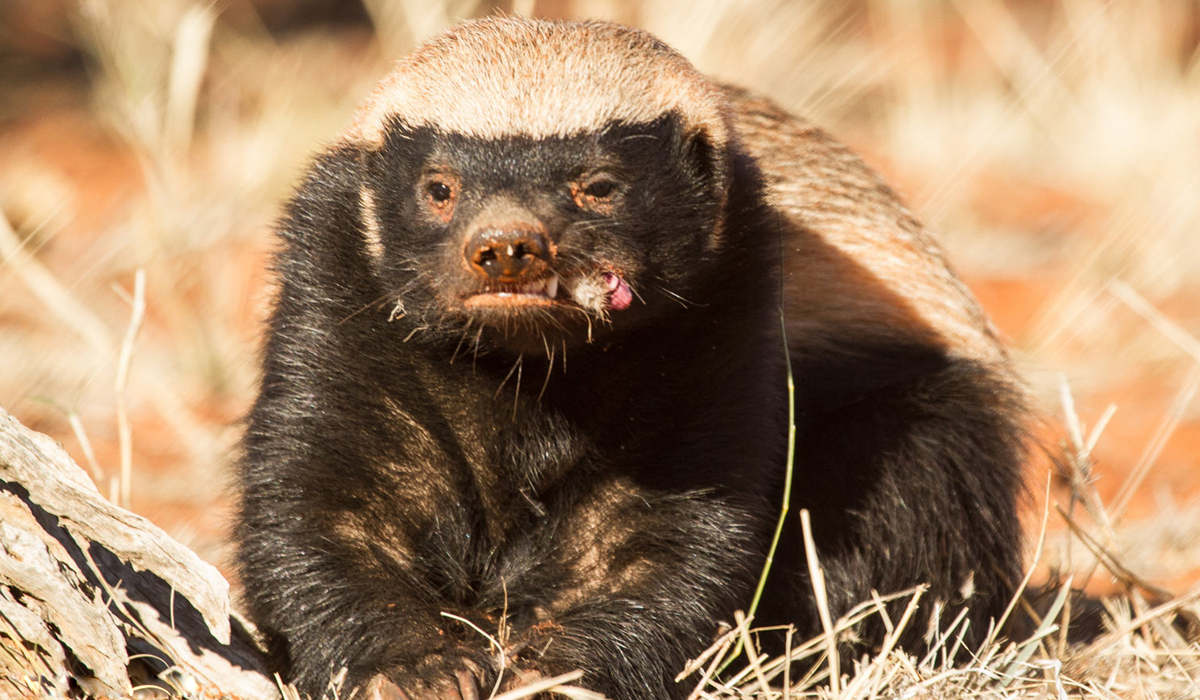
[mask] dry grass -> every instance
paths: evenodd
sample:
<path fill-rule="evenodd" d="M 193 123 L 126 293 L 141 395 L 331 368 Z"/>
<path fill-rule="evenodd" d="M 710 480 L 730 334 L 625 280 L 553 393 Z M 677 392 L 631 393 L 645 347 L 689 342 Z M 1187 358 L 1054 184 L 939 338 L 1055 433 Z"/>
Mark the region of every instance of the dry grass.
<path fill-rule="evenodd" d="M 827 636 L 794 642 L 791 653 L 815 670 L 762 658 L 711 679 L 752 621 L 739 626 L 685 682 L 699 682 L 697 697 L 1197 697 L 1196 651 L 1166 621 L 1195 608 L 1190 597 L 1170 598 L 1194 585 L 1200 565 L 1200 340 L 1200 52 L 1200 6 L 1194 1 L 813 0 L 600 1 L 543 0 L 503 6 L 511 11 L 610 17 L 654 30 L 714 75 L 764 91 L 850 141 L 904 190 L 920 216 L 940 232 L 956 263 L 1010 338 L 1048 415 L 1045 439 L 1062 453 L 1050 495 L 1032 499 L 1031 532 L 1047 513 L 1046 545 L 1030 555 L 1038 581 L 1054 574 L 1115 594 L 1113 632 L 1087 648 L 1064 648 L 1052 619 L 1033 640 L 983 649 L 973 664 L 952 668 L 941 653 L 915 660 L 892 648 L 831 675 L 823 652 L 850 620 L 830 620 Z M 353 106 L 396 55 L 457 17 L 491 10 L 476 0 L 365 2 L 369 24 L 303 25 L 281 33 L 269 18 L 273 3 L 226 2 L 221 10 L 195 0 L 42 0 L 0 13 L 48 29 L 50 45 L 84 57 L 85 71 L 0 77 L 0 405 L 63 442 L 106 488 L 214 561 L 222 561 L 226 495 L 212 483 L 222 476 L 253 388 L 271 220 L 307 155 L 345 123 Z M 1041 495 L 1046 465 L 1038 465 L 1030 479 Z M 869 600 L 859 614 L 882 614 Z"/>
<path fill-rule="evenodd" d="M 924 592 L 924 587 L 863 603 L 833 623 L 825 602 L 824 582 L 811 542 L 807 513 L 801 514 L 810 560 L 814 592 L 825 630 L 823 635 L 795 644 L 789 631 L 787 654 L 773 659 L 756 652 L 750 620 L 738 614 L 737 625 L 679 675 L 678 681 L 695 683 L 690 699 L 744 699 L 839 698 L 843 700 L 872 700 L 876 698 L 1087 698 L 1193 698 L 1200 692 L 1200 646 L 1194 642 L 1200 625 L 1200 587 L 1178 598 L 1138 576 L 1116 552 L 1115 520 L 1090 483 L 1091 456 L 1082 434 L 1070 395 L 1064 384 L 1063 406 L 1072 440 L 1063 458 L 1077 497 L 1094 523 L 1102 524 L 1111 543 L 1106 546 L 1076 524 L 1060 506 L 1058 514 L 1072 524 L 1074 534 L 1095 557 L 1093 561 L 1124 584 L 1126 595 L 1107 600 L 1106 632 L 1086 645 L 1069 645 L 1066 640 L 1070 624 L 1071 576 L 1058 585 L 1054 600 L 1039 619 L 1021 599 L 1045 551 L 1049 508 L 1049 485 L 1038 538 L 1029 571 L 1005 613 L 980 649 L 968 649 L 969 662 L 962 662 L 963 615 L 940 630 L 932 624 L 925 636 L 932 646 L 922 658 L 912 657 L 896 646 Z M 853 637 L 856 625 L 873 614 L 881 617 L 888 632 L 880 651 L 857 661 L 852 669 L 840 669 L 835 640 Z M 997 632 L 1013 614 L 1031 614 L 1037 628 L 1024 640 L 1005 640 Z M 714 679 L 713 671 L 730 665 L 728 655 L 738 639 L 744 644 L 740 668 Z M 899 620 L 891 620 L 883 604 L 896 597 L 910 601 Z"/>

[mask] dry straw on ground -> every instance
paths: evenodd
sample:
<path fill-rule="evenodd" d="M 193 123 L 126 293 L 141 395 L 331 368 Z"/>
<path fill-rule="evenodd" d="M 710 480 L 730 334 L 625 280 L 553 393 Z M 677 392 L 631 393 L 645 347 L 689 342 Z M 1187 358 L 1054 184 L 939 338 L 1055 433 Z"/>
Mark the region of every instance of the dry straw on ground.
<path fill-rule="evenodd" d="M 1200 303 L 1200 51 L 1200 5 L 1194 0 L 912 0 L 716 1 L 540 0 L 500 8 L 560 16 L 606 16 L 655 31 L 715 76 L 762 90 L 849 140 L 892 179 L 944 240 L 951 257 L 1009 337 L 1048 417 L 1044 439 L 1058 457 L 1049 498 L 1044 463 L 1031 470 L 1030 541 L 1047 521 L 1044 545 L 1029 553 L 1036 581 L 1058 578 L 1114 595 L 1111 631 L 1089 647 L 1065 647 L 1061 619 L 1048 620 L 1034 640 L 982 649 L 972 664 L 946 665 L 954 635 L 937 640 L 937 654 L 914 660 L 891 648 L 830 675 L 824 652 L 850 621 L 830 619 L 828 635 L 792 643 L 793 665 L 753 657 L 752 621 L 738 625 L 683 683 L 699 683 L 697 697 L 1200 697 L 1197 647 L 1171 622 L 1190 621 L 1200 560 Z M 125 500 L 211 561 L 223 563 L 226 493 L 212 484 L 223 474 L 253 387 L 270 223 L 306 156 L 343 125 L 390 59 L 458 17 L 489 12 L 488 3 L 366 0 L 362 12 L 323 10 L 324 24 L 287 12 L 302 0 L 231 0 L 218 6 L 192 0 L 40 0 L 0 6 L 0 44 L 44 58 L 28 71 L 0 70 L 0 405 L 62 442 L 114 500 Z M 711 675 L 740 639 L 749 651 L 716 682 Z M 855 614 L 882 614 L 873 600 Z"/>

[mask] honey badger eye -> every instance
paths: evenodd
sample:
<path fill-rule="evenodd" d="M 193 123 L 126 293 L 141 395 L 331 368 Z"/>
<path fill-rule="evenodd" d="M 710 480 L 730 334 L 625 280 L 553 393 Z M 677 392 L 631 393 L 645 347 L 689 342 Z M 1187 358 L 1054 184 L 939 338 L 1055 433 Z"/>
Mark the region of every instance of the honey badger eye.
<path fill-rule="evenodd" d="M 601 199 L 608 197 L 616 191 L 616 184 L 611 181 L 601 180 L 587 185 L 583 190 L 584 194 L 590 197 Z"/>
<path fill-rule="evenodd" d="M 605 215 L 612 214 L 622 190 L 622 182 L 618 179 L 601 174 L 595 174 L 589 178 L 585 177 L 570 183 L 570 193 L 577 207 L 584 210 Z"/>
<path fill-rule="evenodd" d="M 429 213 L 444 223 L 448 223 L 452 219 L 456 203 L 460 190 L 460 180 L 452 174 L 437 174 L 424 181 L 423 188 L 426 199 L 425 205 Z"/>

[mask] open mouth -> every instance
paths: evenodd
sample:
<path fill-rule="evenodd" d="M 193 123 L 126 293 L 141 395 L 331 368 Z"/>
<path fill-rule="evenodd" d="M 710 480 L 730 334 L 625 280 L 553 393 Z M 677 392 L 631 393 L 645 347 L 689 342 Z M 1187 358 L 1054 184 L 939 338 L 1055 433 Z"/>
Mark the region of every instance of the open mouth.
<path fill-rule="evenodd" d="M 532 306 L 556 306 L 568 300 L 558 298 L 560 284 L 557 276 L 551 276 L 519 285 L 514 285 L 509 289 L 487 291 L 474 294 L 465 299 L 464 304 L 465 308 L 494 308 Z"/>
<path fill-rule="evenodd" d="M 562 279 L 552 274 L 543 278 L 518 285 L 475 293 L 464 300 L 464 307 L 468 309 L 512 309 L 530 307 L 574 306 L 596 314 L 618 311 L 628 308 L 632 300 L 632 290 L 622 277 L 612 272 L 602 273 Z"/>

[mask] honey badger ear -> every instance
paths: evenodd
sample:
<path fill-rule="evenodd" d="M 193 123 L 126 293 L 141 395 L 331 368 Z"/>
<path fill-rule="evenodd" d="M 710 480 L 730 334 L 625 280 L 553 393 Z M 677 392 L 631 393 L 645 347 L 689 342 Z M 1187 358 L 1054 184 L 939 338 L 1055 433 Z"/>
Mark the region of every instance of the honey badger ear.
<path fill-rule="evenodd" d="M 709 187 L 711 191 L 719 193 L 724 190 L 727 167 L 725 161 L 725 155 L 715 147 L 712 136 L 706 130 L 700 129 L 684 136 L 682 147 L 682 153 L 684 160 L 692 168 L 695 175 Z"/>
<path fill-rule="evenodd" d="M 726 208 L 728 204 L 731 181 L 731 148 L 727 139 L 703 127 L 683 133 L 679 149 L 681 160 L 689 170 L 692 178 L 706 193 L 714 208 L 715 224 L 706 241 L 706 247 L 711 251 L 719 250 L 724 240 Z"/>

